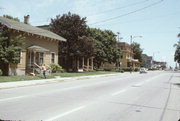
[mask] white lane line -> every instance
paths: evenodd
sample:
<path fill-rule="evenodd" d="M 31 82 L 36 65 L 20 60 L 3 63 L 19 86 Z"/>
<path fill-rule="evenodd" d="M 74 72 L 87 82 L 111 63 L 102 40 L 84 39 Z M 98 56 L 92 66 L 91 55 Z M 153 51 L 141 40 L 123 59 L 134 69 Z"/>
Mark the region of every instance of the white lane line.
<path fill-rule="evenodd" d="M 157 78 L 160 76 L 162 76 L 162 74 L 161 74 L 159 75 L 158 75 L 154 77 L 151 78 L 139 83 L 133 84 L 133 86 L 142 86 L 144 84 Z M 123 89 L 119 91 L 112 94 L 112 96 L 115 96 L 121 93 L 128 91 L 128 89 L 132 88 L 130 87 L 125 88 L 127 89 Z"/>
<path fill-rule="evenodd" d="M 66 91 L 74 89 L 82 88 L 94 85 L 94 84 L 89 84 L 87 85 L 83 85 L 72 87 L 70 87 L 62 89 L 57 89 L 52 91 L 42 92 L 34 94 L 25 95 L 14 97 L 8 98 L 0 99 L 0 102 L 8 101 L 24 98 L 28 98 L 41 95 L 49 94 L 58 92 L 62 91 Z M 105 81 L 96 83 L 95 84 L 96 85 L 110 82 L 108 81 Z M 120 80 L 125 79 L 130 77 L 125 77 L 123 78 L 119 78 Z"/>
<path fill-rule="evenodd" d="M 114 96 L 124 92 L 128 90 L 129 89 L 125 89 L 121 90 L 112 94 L 112 96 Z"/>
<path fill-rule="evenodd" d="M 75 108 L 69 111 L 56 116 L 48 119 L 44 121 L 50 121 L 57 120 L 57 119 L 72 113 L 80 110 L 84 108 L 85 108 L 85 106 L 81 106 L 77 108 Z"/>
<path fill-rule="evenodd" d="M 27 95 L 25 95 L 14 97 L 8 98 L 0 99 L 0 102 L 12 100 L 24 98 L 27 98 L 41 95 L 49 94 L 58 92 L 63 91 L 67 91 L 68 90 L 84 87 L 82 86 L 74 86 L 76 87 L 71 87 L 62 89 L 58 89 L 51 91 L 50 91 L 39 93 Z"/>
<path fill-rule="evenodd" d="M 142 85 L 151 81 L 160 77 L 161 76 L 163 75 L 161 74 L 156 76 L 155 76 L 151 78 L 145 80 L 145 81 L 132 85 L 135 86 L 142 86 Z"/>
<path fill-rule="evenodd" d="M 11 100 L 23 98 L 28 97 L 26 96 L 17 96 L 19 97 L 14 97 L 10 98 L 0 99 L 0 103 L 2 101 L 6 101 Z"/>

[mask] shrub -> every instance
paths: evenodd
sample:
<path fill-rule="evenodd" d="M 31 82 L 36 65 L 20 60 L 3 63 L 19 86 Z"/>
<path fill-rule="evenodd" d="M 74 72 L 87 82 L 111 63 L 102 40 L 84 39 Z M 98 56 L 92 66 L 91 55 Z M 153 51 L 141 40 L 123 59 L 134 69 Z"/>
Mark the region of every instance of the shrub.
<path fill-rule="evenodd" d="M 116 72 L 119 72 L 124 73 L 124 70 L 120 67 L 118 68 L 116 68 Z"/>
<path fill-rule="evenodd" d="M 130 71 L 130 67 L 122 67 L 121 70 L 126 71 L 124 72 Z"/>
<path fill-rule="evenodd" d="M 124 70 L 119 70 L 119 72 L 124 73 Z"/>
<path fill-rule="evenodd" d="M 0 75 L 1 77 L 3 73 L 1 69 L 0 70 Z"/>
<path fill-rule="evenodd" d="M 64 72 L 64 69 L 58 64 L 50 64 L 51 69 L 52 73 Z"/>
<path fill-rule="evenodd" d="M 140 70 L 137 66 L 135 69 L 134 67 L 134 71 L 137 72 Z"/>

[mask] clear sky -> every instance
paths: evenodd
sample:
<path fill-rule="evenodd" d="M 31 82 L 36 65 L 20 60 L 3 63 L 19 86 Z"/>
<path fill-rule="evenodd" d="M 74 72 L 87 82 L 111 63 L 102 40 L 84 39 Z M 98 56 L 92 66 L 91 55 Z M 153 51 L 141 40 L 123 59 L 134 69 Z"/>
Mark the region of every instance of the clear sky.
<path fill-rule="evenodd" d="M 180 0 L 0 0 L 0 16 L 6 14 L 11 15 L 18 18 L 23 21 L 23 15 L 30 15 L 30 24 L 35 26 L 40 25 L 49 24 L 51 18 L 55 18 L 56 15 L 61 15 L 68 12 L 79 14 L 82 17 L 87 17 L 87 24 L 92 27 L 103 29 L 107 29 L 111 30 L 115 33 L 120 32 L 120 36 L 124 38 L 121 41 L 130 43 L 130 36 L 144 36 L 141 38 L 136 37 L 132 40 L 139 43 L 144 50 L 143 52 L 151 56 L 154 55 L 155 60 L 160 61 L 167 61 L 169 66 L 175 66 L 173 59 L 175 49 L 173 46 L 178 40 L 177 35 L 180 31 Z"/>

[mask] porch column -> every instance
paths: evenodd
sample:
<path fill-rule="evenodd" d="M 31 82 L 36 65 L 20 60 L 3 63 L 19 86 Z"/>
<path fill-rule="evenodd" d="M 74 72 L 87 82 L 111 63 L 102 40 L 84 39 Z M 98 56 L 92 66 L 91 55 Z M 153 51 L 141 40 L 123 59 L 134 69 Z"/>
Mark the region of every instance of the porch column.
<path fill-rule="evenodd" d="M 34 50 L 33 54 L 34 52 L 33 63 L 33 74 L 35 70 L 34 62 L 35 64 L 35 56 L 36 52 Z"/>
<path fill-rule="evenodd" d="M 82 57 L 82 67 L 84 70 L 84 57 Z"/>
<path fill-rule="evenodd" d="M 77 68 L 79 71 L 79 56 L 77 59 Z"/>
<path fill-rule="evenodd" d="M 91 70 L 93 70 L 93 57 L 91 57 Z"/>
<path fill-rule="evenodd" d="M 30 57 L 28 61 L 28 66 L 32 67 L 31 66 L 31 62 L 32 58 L 31 55 L 32 57 L 31 52 L 30 50 L 29 50 Z"/>
<path fill-rule="evenodd" d="M 87 69 L 89 72 L 89 58 L 87 58 Z"/>
<path fill-rule="evenodd" d="M 33 63 L 34 65 L 36 57 L 36 52 L 34 50 L 34 54 Z"/>

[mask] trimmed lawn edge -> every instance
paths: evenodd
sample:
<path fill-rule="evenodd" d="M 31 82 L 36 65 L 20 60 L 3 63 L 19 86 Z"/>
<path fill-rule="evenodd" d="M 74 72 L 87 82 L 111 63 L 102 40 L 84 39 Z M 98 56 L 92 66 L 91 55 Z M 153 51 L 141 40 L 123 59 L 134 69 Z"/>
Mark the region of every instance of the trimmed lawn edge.
<path fill-rule="evenodd" d="M 72 73 L 63 72 L 65 73 L 53 73 L 49 75 L 47 75 L 47 79 L 51 79 L 57 77 L 55 76 L 64 77 L 73 77 L 88 76 L 95 75 L 110 74 L 115 74 L 120 72 L 103 71 L 91 71 L 93 72 L 89 72 L 75 73 L 76 72 Z M 12 82 L 21 81 L 36 80 L 40 80 L 44 79 L 43 75 L 39 75 L 33 76 L 24 75 L 22 76 L 0 76 L 0 83 L 7 82 Z"/>

